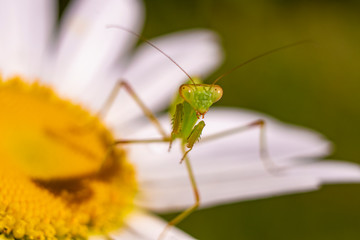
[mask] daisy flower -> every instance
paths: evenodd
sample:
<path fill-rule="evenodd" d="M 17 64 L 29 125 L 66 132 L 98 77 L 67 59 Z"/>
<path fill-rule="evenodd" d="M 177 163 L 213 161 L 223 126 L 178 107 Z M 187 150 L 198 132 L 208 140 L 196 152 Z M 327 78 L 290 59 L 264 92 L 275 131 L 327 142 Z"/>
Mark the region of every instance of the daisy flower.
<path fill-rule="evenodd" d="M 142 112 L 130 97 L 123 93 L 118 96 L 104 119 L 99 119 L 96 115 L 119 79 L 126 79 L 149 108 L 155 112 L 165 107 L 181 82 L 186 80 L 182 72 L 163 56 L 147 46 L 141 46 L 132 51 L 137 39 L 125 32 L 108 30 L 105 25 L 117 24 L 137 32 L 141 29 L 144 9 L 141 2 L 136 0 L 111 0 L 103 2 L 87 0 L 73 2 L 65 14 L 58 30 L 55 30 L 56 20 L 56 6 L 53 1 L 43 0 L 3 0 L 0 9 L 0 117 L 0 164 L 0 239 L 104 239 L 109 236 L 115 239 L 157 239 L 167 223 L 150 213 L 182 210 L 194 203 L 189 181 L 185 170 L 178 162 L 181 155 L 175 145 L 171 153 L 167 153 L 167 146 L 163 144 L 143 144 L 120 147 L 108 152 L 108 147 L 117 139 L 153 136 L 157 134 L 153 127 L 141 118 Z M 216 108 L 207 114 L 206 135 L 261 118 L 268 122 L 268 137 L 270 153 L 277 163 L 286 167 L 280 176 L 273 176 L 264 170 L 258 156 L 258 131 L 254 129 L 245 133 L 198 144 L 191 155 L 201 195 L 201 203 L 203 207 L 246 199 L 252 199 L 290 193 L 315 190 L 323 183 L 360 181 L 360 173 L 357 165 L 343 162 L 312 160 L 329 153 L 330 145 L 321 135 L 305 129 L 284 124 L 258 113 L 230 108 Z M 204 77 L 221 62 L 222 56 L 216 34 L 201 29 L 176 33 L 152 41 L 175 59 L 192 75 Z M 189 235 L 173 227 L 165 236 L 169 239 L 192 239 Z M 160 117 L 164 126 L 170 126 L 167 117 Z"/>

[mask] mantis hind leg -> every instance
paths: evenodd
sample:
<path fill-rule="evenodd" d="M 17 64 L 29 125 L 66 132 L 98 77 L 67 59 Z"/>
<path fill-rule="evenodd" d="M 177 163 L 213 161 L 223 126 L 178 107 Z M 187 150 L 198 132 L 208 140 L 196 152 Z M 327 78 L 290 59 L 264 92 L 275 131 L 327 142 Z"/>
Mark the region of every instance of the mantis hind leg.
<path fill-rule="evenodd" d="M 259 138 L 260 144 L 259 148 L 259 152 L 260 158 L 263 164 L 265 169 L 271 173 L 277 173 L 280 168 L 280 167 L 276 165 L 270 157 L 268 150 L 268 147 L 266 137 L 266 123 L 264 120 L 260 119 L 239 127 L 236 127 L 222 132 L 207 136 L 202 139 L 202 142 L 213 140 L 226 136 L 231 135 L 252 129 L 252 128 L 257 127 L 260 129 Z"/>
<path fill-rule="evenodd" d="M 190 161 L 188 157 L 185 153 L 186 153 L 185 145 L 183 143 L 182 147 L 182 151 L 185 157 L 184 158 L 185 163 L 187 171 L 188 171 L 190 181 L 193 191 L 195 202 L 192 206 L 188 208 L 173 219 L 169 222 L 163 231 L 160 235 L 158 239 L 162 239 L 165 237 L 166 233 L 171 227 L 176 225 L 179 223 L 193 212 L 199 207 L 200 203 L 200 197 L 198 189 L 193 171 L 191 165 Z"/>

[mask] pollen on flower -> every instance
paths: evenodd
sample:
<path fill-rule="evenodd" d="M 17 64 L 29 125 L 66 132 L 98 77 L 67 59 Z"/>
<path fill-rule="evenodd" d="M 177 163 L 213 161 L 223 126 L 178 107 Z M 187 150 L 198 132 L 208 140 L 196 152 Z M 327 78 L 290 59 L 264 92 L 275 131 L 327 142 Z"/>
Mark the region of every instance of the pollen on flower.
<path fill-rule="evenodd" d="M 122 225 L 125 217 L 133 209 L 133 199 L 136 193 L 135 173 L 132 165 L 127 162 L 125 152 L 120 149 L 115 149 L 109 152 L 108 147 L 113 141 L 111 134 L 101 123 L 98 119 L 80 107 L 58 97 L 51 89 L 35 83 L 31 84 L 25 83 L 21 78 L 14 78 L 6 81 L 0 80 L 0 160 L 0 239 L 86 239 L 91 233 L 105 233 Z"/>

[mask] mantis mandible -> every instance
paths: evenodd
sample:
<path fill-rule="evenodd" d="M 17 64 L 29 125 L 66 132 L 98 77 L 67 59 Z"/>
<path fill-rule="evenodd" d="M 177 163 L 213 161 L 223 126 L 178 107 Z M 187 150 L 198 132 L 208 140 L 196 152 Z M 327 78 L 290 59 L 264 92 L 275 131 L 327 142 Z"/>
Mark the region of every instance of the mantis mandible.
<path fill-rule="evenodd" d="M 154 114 L 148 109 L 146 105 L 134 91 L 128 82 L 121 79 L 113 89 L 111 93 L 105 102 L 98 115 L 100 117 L 104 117 L 118 94 L 121 88 L 125 89 L 142 110 L 145 115 L 156 128 L 163 138 L 155 139 L 123 139 L 115 141 L 111 148 L 120 144 L 149 143 L 165 142 L 169 143 L 169 151 L 174 140 L 179 139 L 181 143 L 182 156 L 180 163 L 185 162 L 193 192 L 195 200 L 193 205 L 188 208 L 170 221 L 162 233 L 159 238 L 162 238 L 170 227 L 176 225 L 198 208 L 200 204 L 200 196 L 188 154 L 199 140 L 205 125 L 204 117 L 211 106 L 222 98 L 223 94 L 222 88 L 216 84 L 219 80 L 241 67 L 260 58 L 275 52 L 299 45 L 309 41 L 307 40 L 297 42 L 277 48 L 271 50 L 256 56 L 236 66 L 220 76 L 212 84 L 204 84 L 199 79 L 191 77 L 176 61 L 152 43 L 139 34 L 120 26 L 109 25 L 108 28 L 116 28 L 127 32 L 142 40 L 165 56 L 177 66 L 186 75 L 189 80 L 187 84 L 182 84 L 179 88 L 177 100 L 172 104 L 175 104 L 172 119 L 172 128 L 171 135 L 167 134 Z M 277 166 L 270 159 L 267 148 L 265 132 L 266 123 L 263 119 L 259 119 L 248 124 L 208 136 L 202 139 L 202 141 L 212 140 L 251 129 L 257 126 L 260 130 L 259 137 L 260 144 L 259 153 L 264 166 L 270 173 L 278 170 Z"/>

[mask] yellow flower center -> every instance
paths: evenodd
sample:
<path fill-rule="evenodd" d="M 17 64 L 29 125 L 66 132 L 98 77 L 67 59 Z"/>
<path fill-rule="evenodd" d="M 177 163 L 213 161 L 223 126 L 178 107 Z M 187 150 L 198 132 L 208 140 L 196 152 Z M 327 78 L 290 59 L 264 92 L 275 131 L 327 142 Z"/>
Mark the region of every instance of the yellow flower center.
<path fill-rule="evenodd" d="M 120 149 L 108 149 L 114 139 L 111 134 L 98 119 L 80 107 L 58 97 L 50 88 L 42 86 L 36 83 L 31 84 L 25 83 L 21 78 L 15 78 L 5 81 L 0 80 L 0 239 L 86 239 L 91 233 L 104 233 L 115 228 L 119 228 L 123 222 L 125 217 L 132 209 L 137 186 L 133 166 L 127 162 L 124 151 Z"/>

